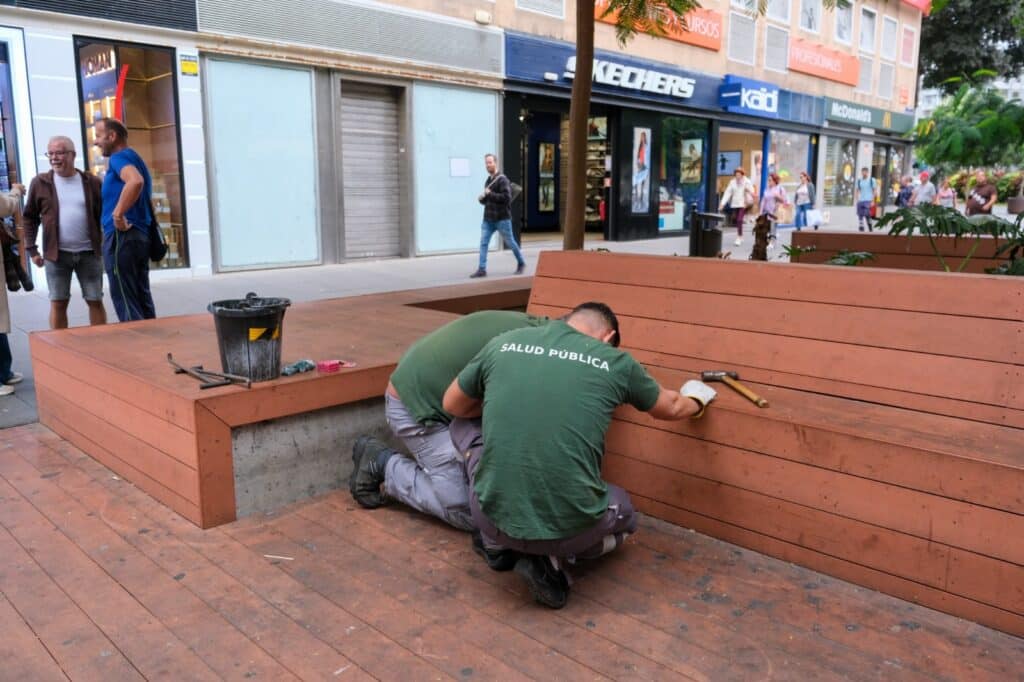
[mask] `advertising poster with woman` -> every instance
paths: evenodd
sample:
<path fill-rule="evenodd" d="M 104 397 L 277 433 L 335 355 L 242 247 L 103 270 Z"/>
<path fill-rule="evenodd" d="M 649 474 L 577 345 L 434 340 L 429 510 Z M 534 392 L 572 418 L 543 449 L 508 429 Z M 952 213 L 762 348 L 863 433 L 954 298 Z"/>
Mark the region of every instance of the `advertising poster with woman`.
<path fill-rule="evenodd" d="M 651 129 L 636 127 L 634 131 L 632 189 L 632 214 L 648 213 L 650 205 L 650 154 Z"/>

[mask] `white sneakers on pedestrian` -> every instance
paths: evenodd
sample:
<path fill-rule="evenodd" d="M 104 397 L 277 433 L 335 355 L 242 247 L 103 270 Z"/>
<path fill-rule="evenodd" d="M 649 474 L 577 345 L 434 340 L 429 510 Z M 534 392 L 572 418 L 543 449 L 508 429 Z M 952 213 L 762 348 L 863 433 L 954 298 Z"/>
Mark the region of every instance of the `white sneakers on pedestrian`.
<path fill-rule="evenodd" d="M 13 372 L 11 378 L 5 382 L 6 385 L 11 386 L 20 383 L 24 380 L 23 374 L 17 372 Z"/>
<path fill-rule="evenodd" d="M 738 246 L 736 247 L 742 246 L 743 241 L 741 237 L 737 237 L 734 242 L 734 246 Z"/>
<path fill-rule="evenodd" d="M 5 396 L 13 394 L 14 390 L 13 386 L 4 384 L 0 386 L 0 396 Z"/>

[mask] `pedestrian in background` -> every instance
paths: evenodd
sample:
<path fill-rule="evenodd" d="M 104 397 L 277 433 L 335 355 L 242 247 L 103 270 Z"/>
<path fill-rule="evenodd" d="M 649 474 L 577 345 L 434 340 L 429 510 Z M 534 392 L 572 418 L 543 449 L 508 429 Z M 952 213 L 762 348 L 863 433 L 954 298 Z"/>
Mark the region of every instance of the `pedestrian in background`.
<path fill-rule="evenodd" d="M 998 193 L 995 185 L 989 182 L 987 174 L 984 171 L 980 170 L 976 172 L 975 181 L 975 185 L 968 196 L 966 203 L 966 215 L 991 214 L 993 206 L 996 202 Z"/>
<path fill-rule="evenodd" d="M 796 206 L 796 211 L 795 224 L 798 231 L 807 226 L 807 212 L 813 208 L 816 194 L 816 189 L 808 173 L 802 171 L 800 174 L 800 183 L 795 192 L 794 202 Z"/>
<path fill-rule="evenodd" d="M 103 255 L 113 303 L 119 320 L 125 321 L 155 318 L 156 314 L 149 283 L 149 227 L 153 219 L 150 203 L 152 184 L 148 168 L 137 152 L 128 146 L 128 131 L 121 122 L 111 118 L 103 118 L 95 123 L 96 144 L 109 162 L 102 188 L 103 209 L 101 221 L 103 233 Z"/>
<path fill-rule="evenodd" d="M 912 184 L 911 176 L 904 176 L 901 180 L 895 200 L 896 206 L 899 208 L 904 208 L 909 207 L 911 198 L 913 195 L 914 190 Z"/>
<path fill-rule="evenodd" d="M 742 246 L 744 220 L 747 208 L 753 206 L 756 202 L 757 193 L 752 182 L 746 176 L 744 169 L 736 168 L 733 175 L 722 196 L 720 203 L 719 210 L 729 210 L 734 224 L 737 230 L 737 235 L 734 246 Z"/>
<path fill-rule="evenodd" d="M 948 178 L 944 178 L 941 183 L 941 187 L 936 196 L 935 203 L 944 207 L 957 210 L 957 199 L 955 190 L 951 186 Z"/>
<path fill-rule="evenodd" d="M 88 305 L 90 325 L 106 324 L 106 313 L 103 303 L 103 277 L 102 234 L 100 225 L 102 210 L 102 183 L 95 175 L 83 173 L 74 167 L 76 152 L 73 140 L 64 136 L 55 136 L 49 141 L 47 154 L 52 170 L 37 175 L 30 185 L 24 212 L 27 250 L 36 267 L 45 267 L 51 305 L 49 319 L 50 329 L 67 328 L 72 275 L 77 278 L 83 297 Z M 42 226 L 42 254 L 35 242 Z"/>
<path fill-rule="evenodd" d="M 915 206 L 935 203 L 937 192 L 935 185 L 930 179 L 930 175 L 928 171 L 922 171 L 919 175 L 920 183 L 912 195 L 910 205 Z"/>
<path fill-rule="evenodd" d="M 6 396 L 14 393 L 14 386 L 23 380 L 23 375 L 12 370 L 13 358 L 9 344 L 8 335 L 11 331 L 11 326 L 7 294 L 6 288 L 0 283 L 0 396 Z M 15 215 L 20 209 L 20 199 L 24 191 L 23 186 L 15 184 L 10 192 L 0 194 L 0 219 Z M 3 260 L 0 258 L 0 282 L 6 282 Z"/>
<path fill-rule="evenodd" d="M 861 169 L 862 176 L 857 181 L 856 185 L 857 189 L 857 207 L 858 225 L 859 231 L 865 231 L 865 226 L 868 232 L 874 230 L 871 221 L 872 207 L 875 201 L 877 190 L 877 181 L 870 174 L 869 169 L 865 167 Z"/>
<path fill-rule="evenodd" d="M 505 244 L 512 250 L 517 262 L 516 274 L 522 274 L 525 269 L 525 261 L 512 231 L 511 212 L 512 193 L 511 184 L 507 177 L 498 171 L 498 158 L 493 154 L 486 154 L 485 164 L 488 174 L 483 191 L 477 199 L 484 207 L 484 217 L 482 222 L 478 269 L 469 276 L 472 278 L 485 277 L 487 273 L 487 261 L 489 245 L 494 233 L 499 232 Z"/>
<path fill-rule="evenodd" d="M 787 194 L 781 183 L 781 179 L 778 173 L 773 172 L 768 174 L 768 186 L 762 197 L 760 207 L 760 214 L 769 217 L 771 224 L 771 230 L 768 247 L 769 250 L 773 249 L 777 238 L 777 226 L 778 222 L 777 213 L 780 207 L 789 205 Z"/>

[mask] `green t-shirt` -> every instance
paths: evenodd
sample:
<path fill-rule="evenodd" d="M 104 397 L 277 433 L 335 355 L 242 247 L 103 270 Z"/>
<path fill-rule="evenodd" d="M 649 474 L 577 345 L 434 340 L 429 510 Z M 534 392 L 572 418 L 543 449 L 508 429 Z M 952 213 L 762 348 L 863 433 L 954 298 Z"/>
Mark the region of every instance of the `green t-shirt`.
<path fill-rule="evenodd" d="M 475 475 L 474 487 L 484 514 L 505 534 L 521 540 L 567 539 L 591 527 L 607 510 L 608 492 L 600 473 L 605 435 L 615 408 L 626 402 L 645 412 L 653 408 L 661 387 L 631 355 L 577 331 L 563 321 L 555 321 L 543 328 L 515 330 L 491 341 L 458 376 L 459 385 L 468 396 L 483 399 L 483 453 Z"/>
<path fill-rule="evenodd" d="M 445 392 L 460 370 L 493 338 L 509 330 L 546 324 L 549 319 L 511 311 L 480 311 L 454 320 L 415 342 L 402 357 L 390 379 L 405 406 L 419 423 L 433 422 L 449 423 L 452 417 L 443 410 L 442 401 Z"/>

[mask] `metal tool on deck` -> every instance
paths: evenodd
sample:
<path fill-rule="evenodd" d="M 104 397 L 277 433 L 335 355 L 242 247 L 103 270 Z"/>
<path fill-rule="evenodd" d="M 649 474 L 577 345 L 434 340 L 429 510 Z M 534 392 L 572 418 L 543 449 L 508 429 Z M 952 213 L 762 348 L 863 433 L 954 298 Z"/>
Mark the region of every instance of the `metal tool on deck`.
<path fill-rule="evenodd" d="M 767 400 L 759 396 L 738 381 L 739 377 L 737 372 L 720 370 L 713 371 L 702 371 L 701 378 L 705 383 L 719 381 L 725 383 L 739 393 L 748 399 L 760 408 L 767 408 L 769 404 Z"/>
<path fill-rule="evenodd" d="M 209 371 L 203 369 L 202 365 L 193 366 L 188 368 L 181 365 L 174 360 L 172 353 L 167 353 L 167 362 L 174 368 L 176 374 L 187 374 L 200 382 L 200 390 L 236 384 L 244 385 L 247 389 L 251 387 L 251 381 L 246 377 Z"/>

